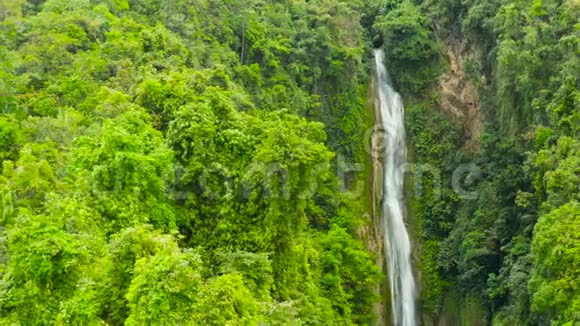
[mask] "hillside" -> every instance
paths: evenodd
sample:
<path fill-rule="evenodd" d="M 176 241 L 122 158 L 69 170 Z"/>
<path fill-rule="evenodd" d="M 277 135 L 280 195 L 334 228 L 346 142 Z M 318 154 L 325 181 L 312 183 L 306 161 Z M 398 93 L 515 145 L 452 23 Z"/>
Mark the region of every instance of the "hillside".
<path fill-rule="evenodd" d="M 356 0 L 0 0 L 0 324 L 29 325 L 364 325 L 391 324 L 390 295 L 386 286 L 389 268 L 381 241 L 380 189 L 384 188 L 375 141 L 377 84 L 373 48 L 383 48 L 391 83 L 403 98 L 407 156 L 404 196 L 406 225 L 411 237 L 414 272 L 418 291 L 416 314 L 421 325 L 576 325 L 580 320 L 580 7 L 578 0 L 502 1 Z"/>

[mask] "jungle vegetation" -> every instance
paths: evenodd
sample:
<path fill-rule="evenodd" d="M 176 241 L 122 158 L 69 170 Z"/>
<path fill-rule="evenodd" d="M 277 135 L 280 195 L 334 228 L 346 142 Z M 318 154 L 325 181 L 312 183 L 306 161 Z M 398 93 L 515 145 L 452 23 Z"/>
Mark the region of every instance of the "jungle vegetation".
<path fill-rule="evenodd" d="M 441 171 L 441 182 L 424 177 L 422 190 L 407 198 L 421 291 L 421 314 L 424 320 L 454 313 L 466 326 L 474 315 L 482 325 L 576 325 L 580 317 L 580 4 L 575 0 L 414 0 L 0 0 L 0 323 L 19 325 L 176 325 L 368 325 L 377 319 L 375 304 L 383 299 L 377 289 L 385 275 L 375 264 L 381 253 L 373 252 L 361 231 L 369 227 L 368 172 L 361 170 L 345 181 L 340 162 L 368 163 L 368 131 L 373 124 L 368 102 L 373 47 L 383 46 L 394 84 L 405 100 L 410 159 Z M 449 69 L 448 50 L 459 45 L 467 80 L 476 87 L 482 126 L 475 146 L 465 147 L 467 127 L 441 109 L 440 78 Z M 476 198 L 464 198 L 452 188 L 453 169 L 466 162 L 478 166 L 480 173 L 467 178 Z"/>

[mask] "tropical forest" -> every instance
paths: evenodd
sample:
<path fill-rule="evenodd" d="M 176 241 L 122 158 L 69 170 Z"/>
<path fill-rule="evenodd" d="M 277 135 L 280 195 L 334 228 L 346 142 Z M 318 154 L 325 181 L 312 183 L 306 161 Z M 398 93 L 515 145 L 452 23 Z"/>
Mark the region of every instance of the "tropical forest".
<path fill-rule="evenodd" d="M 197 325 L 260 326 L 264 325 L 477 326 L 580 326 L 580 0 L 0 0 L 0 325 Z"/>

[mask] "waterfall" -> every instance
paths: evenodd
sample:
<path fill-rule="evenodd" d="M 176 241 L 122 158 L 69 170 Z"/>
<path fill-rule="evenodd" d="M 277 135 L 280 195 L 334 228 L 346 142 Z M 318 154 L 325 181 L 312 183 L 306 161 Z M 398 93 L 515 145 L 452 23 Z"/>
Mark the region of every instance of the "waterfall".
<path fill-rule="evenodd" d="M 384 234 L 384 243 L 391 295 L 393 325 L 398 326 L 413 326 L 417 325 L 415 304 L 416 296 L 415 284 L 411 261 L 411 247 L 410 238 L 405 225 L 403 209 L 404 205 L 403 192 L 404 168 L 406 157 L 405 143 L 404 116 L 404 109 L 401 97 L 391 86 L 384 60 L 384 52 L 378 49 L 374 51 L 376 69 L 377 91 L 380 108 L 381 120 L 384 132 L 383 146 L 384 154 L 383 168 L 384 176 L 382 203 L 382 218 Z"/>

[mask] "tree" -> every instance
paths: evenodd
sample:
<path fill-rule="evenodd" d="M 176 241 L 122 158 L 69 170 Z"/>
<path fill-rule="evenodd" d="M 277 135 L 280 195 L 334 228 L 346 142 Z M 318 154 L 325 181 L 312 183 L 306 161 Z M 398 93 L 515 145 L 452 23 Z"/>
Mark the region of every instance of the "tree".
<path fill-rule="evenodd" d="M 16 156 L 20 145 L 21 132 L 18 123 L 14 119 L 9 117 L 0 116 L 0 163 L 5 160 L 16 160 Z"/>
<path fill-rule="evenodd" d="M 546 322 L 551 322 L 556 325 L 571 325 L 579 319 L 580 302 L 580 204 L 576 201 L 572 201 L 540 217 L 534 231 L 534 238 L 532 246 L 532 254 L 534 258 L 534 266 L 532 270 L 532 277 L 529 285 L 532 296 L 532 308 L 534 312 L 542 314 L 543 318 Z"/>
<path fill-rule="evenodd" d="M 174 238 L 170 235 L 163 234 L 155 230 L 149 225 L 142 225 L 140 226 L 123 230 L 113 237 L 108 245 L 107 252 L 106 266 L 99 291 L 101 306 L 101 312 L 105 320 L 115 323 L 124 323 L 130 312 L 128 304 L 127 294 L 135 273 L 136 263 L 141 259 L 153 256 L 160 252 L 178 252 L 179 250 Z"/>
<path fill-rule="evenodd" d="M 419 7 L 410 1 L 403 1 L 394 5 L 392 9 L 377 17 L 373 27 L 374 33 L 382 39 L 381 43 L 388 61 L 389 67 L 398 89 L 404 92 L 417 93 L 435 80 L 437 71 L 431 67 L 420 63 L 428 62 L 436 66 L 438 53 L 432 32 L 428 27 L 427 17 L 421 13 Z"/>
<path fill-rule="evenodd" d="M 343 227 L 333 225 L 327 235 L 323 238 L 322 243 L 324 250 L 321 259 L 322 270 L 321 283 L 326 297 L 330 299 L 336 311 L 354 323 L 359 325 L 367 323 L 372 319 L 375 285 L 381 275 L 376 265 L 373 264 L 370 256 Z"/>
<path fill-rule="evenodd" d="M 203 268 L 201 260 L 198 254 L 191 252 L 182 253 L 178 250 L 169 250 L 161 251 L 149 258 L 142 258 L 136 261 L 134 274 L 126 296 L 130 313 L 125 323 L 129 325 L 154 324 L 164 325 L 179 324 L 196 324 L 200 319 L 195 317 L 197 295 L 203 285 L 202 272 Z"/>
<path fill-rule="evenodd" d="M 75 145 L 73 163 L 74 170 L 81 177 L 88 177 L 94 182 L 90 194 L 101 213 L 108 221 L 110 230 L 132 226 L 143 223 L 151 223 L 162 228 L 175 229 L 175 216 L 166 196 L 167 185 L 173 176 L 171 161 L 173 154 L 163 143 L 162 135 L 151 126 L 149 116 L 139 111 L 129 111 L 116 118 L 107 120 L 95 137 L 84 137 L 79 139 Z"/>
<path fill-rule="evenodd" d="M 43 324 L 64 323 L 98 324 L 96 294 L 90 266 L 92 254 L 82 242 L 78 234 L 71 234 L 64 230 L 61 217 L 21 214 L 14 225 L 7 231 L 7 252 L 10 258 L 1 282 L 0 309 L 0 319 L 5 323 Z"/>

